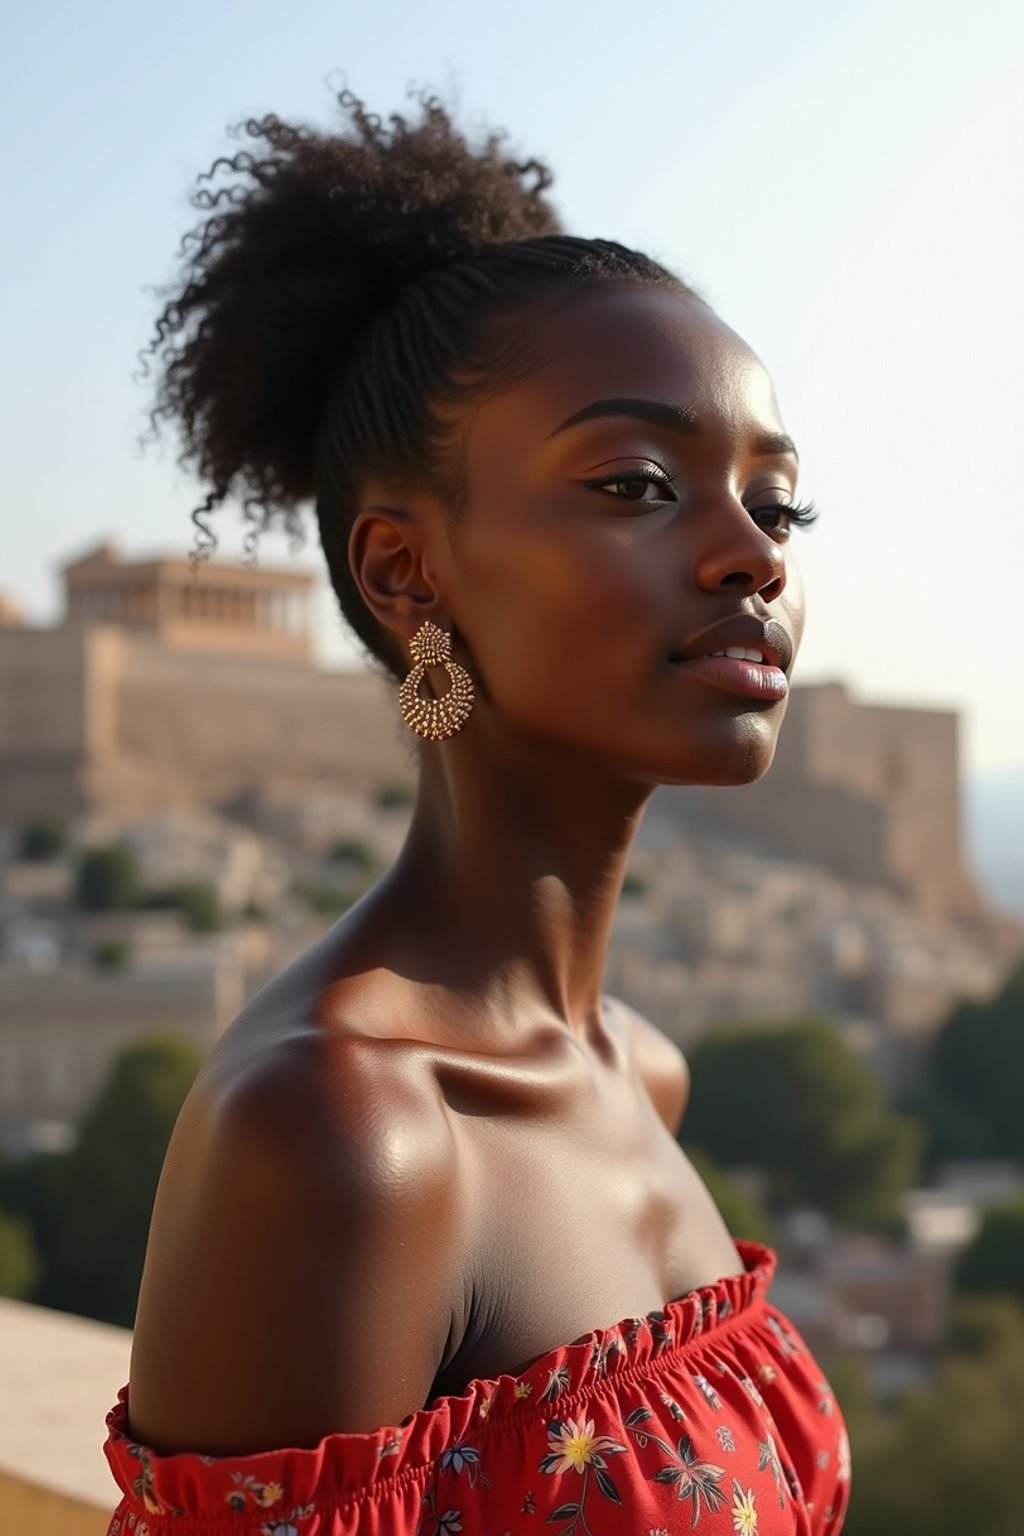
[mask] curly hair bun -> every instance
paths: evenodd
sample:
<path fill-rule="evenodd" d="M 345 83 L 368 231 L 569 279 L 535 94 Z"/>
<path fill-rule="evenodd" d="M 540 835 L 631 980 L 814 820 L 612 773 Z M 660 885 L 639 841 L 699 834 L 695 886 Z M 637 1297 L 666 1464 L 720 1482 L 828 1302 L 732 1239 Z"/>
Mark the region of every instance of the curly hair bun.
<path fill-rule="evenodd" d="M 365 326 L 409 281 L 488 246 L 561 232 L 555 211 L 542 195 L 553 179 L 547 167 L 536 159 L 519 163 L 503 151 L 504 133 L 492 132 L 475 148 L 465 140 L 436 96 L 418 94 L 421 117 L 415 124 L 394 113 L 384 122 L 347 89 L 336 98 L 347 123 L 338 134 L 315 131 L 269 115 L 238 126 L 258 147 L 216 160 L 192 193 L 191 204 L 209 215 L 181 241 L 181 279 L 173 285 L 145 357 L 161 369 L 152 423 L 176 419 L 183 438 L 183 457 L 212 488 L 204 510 L 239 492 L 247 506 L 289 508 L 311 497 L 316 432 L 333 377 Z"/>

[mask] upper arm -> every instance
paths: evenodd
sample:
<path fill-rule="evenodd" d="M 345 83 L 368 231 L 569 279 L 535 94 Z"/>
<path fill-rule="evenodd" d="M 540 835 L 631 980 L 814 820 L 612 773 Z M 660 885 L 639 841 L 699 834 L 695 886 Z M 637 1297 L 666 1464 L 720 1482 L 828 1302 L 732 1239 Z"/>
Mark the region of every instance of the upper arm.
<path fill-rule="evenodd" d="M 642 1080 L 660 1117 L 674 1136 L 678 1135 L 689 1097 L 691 1082 L 689 1068 L 682 1050 L 660 1030 L 634 1009 L 619 999 L 610 999 L 621 1011 L 630 1028 L 635 1061 Z"/>
<path fill-rule="evenodd" d="M 328 1432 L 361 1432 L 397 1424 L 425 1403 L 449 1338 L 455 1176 L 448 1121 L 423 1095 L 389 1081 L 382 1096 L 351 1062 L 329 1082 L 290 1067 L 255 1074 L 212 1113 L 198 1102 L 179 1120 L 158 1189 L 133 1341 L 129 1402 L 131 1434 L 165 1455 L 184 1450 L 216 1455 L 315 1445 Z"/>

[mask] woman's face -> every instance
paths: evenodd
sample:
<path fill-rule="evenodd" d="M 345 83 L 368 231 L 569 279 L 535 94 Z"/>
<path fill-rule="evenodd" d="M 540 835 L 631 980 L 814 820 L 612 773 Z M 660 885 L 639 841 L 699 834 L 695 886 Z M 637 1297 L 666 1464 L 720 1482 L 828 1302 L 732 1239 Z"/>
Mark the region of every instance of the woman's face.
<path fill-rule="evenodd" d="M 714 683 L 700 666 L 679 661 L 738 643 L 757 646 L 757 620 L 769 620 L 767 643 L 792 647 L 780 665 L 790 672 L 804 624 L 803 592 L 782 503 L 796 503 L 797 460 L 782 441 L 784 430 L 768 373 L 742 340 L 702 304 L 666 290 L 598 289 L 555 315 L 544 327 L 540 370 L 471 413 L 463 440 L 468 504 L 453 547 L 455 655 L 472 672 L 481 704 L 516 734 L 575 750 L 643 783 L 738 784 L 760 778 L 770 765 L 788 699 L 778 688 L 756 696 Z M 731 636 L 725 621 L 744 617 L 740 637 Z"/>

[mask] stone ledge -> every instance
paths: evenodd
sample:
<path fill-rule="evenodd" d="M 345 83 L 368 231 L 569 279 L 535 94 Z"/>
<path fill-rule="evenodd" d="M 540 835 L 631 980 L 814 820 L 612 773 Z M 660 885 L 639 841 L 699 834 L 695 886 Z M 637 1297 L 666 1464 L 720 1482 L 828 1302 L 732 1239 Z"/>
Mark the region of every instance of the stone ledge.
<path fill-rule="evenodd" d="M 102 1451 L 106 1415 L 129 1376 L 132 1331 L 48 1308 L 0 1298 L 0 1527 L 10 1532 L 60 1532 L 60 1536 L 102 1535 L 105 1525 L 95 1523 L 98 1514 L 107 1519 L 121 1497 Z"/>

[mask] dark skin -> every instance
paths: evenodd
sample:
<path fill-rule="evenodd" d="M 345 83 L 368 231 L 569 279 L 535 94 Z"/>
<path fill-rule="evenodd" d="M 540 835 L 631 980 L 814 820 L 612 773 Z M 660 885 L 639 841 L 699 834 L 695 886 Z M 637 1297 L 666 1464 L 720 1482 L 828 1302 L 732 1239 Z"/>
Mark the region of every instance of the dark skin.
<path fill-rule="evenodd" d="M 212 1049 L 178 1120 L 158 1191 L 134 1334 L 130 1386 L 132 1434 L 157 1450 L 227 1454 L 315 1444 L 326 1434 L 396 1425 L 440 1393 L 459 1394 L 471 1379 L 518 1372 L 544 1352 L 743 1269 L 734 1242 L 676 1139 L 690 1085 L 680 1050 L 630 1008 L 601 992 L 607 945 L 632 839 L 657 783 L 745 785 L 770 767 L 787 702 L 733 696 L 676 666 L 669 657 L 714 622 L 742 611 L 782 621 L 798 649 L 805 611 L 782 504 L 796 499 L 796 457 L 762 441 L 784 432 L 768 375 L 746 345 L 703 305 L 664 290 L 604 290 L 586 296 L 545 323 L 541 364 L 529 378 L 471 411 L 460 425 L 469 503 L 453 539 L 438 499 L 415 487 L 366 484 L 349 557 L 371 611 L 404 648 L 426 618 L 454 634 L 453 655 L 473 677 L 477 698 L 466 727 L 444 742 L 426 742 L 412 827 L 396 864 L 325 936 L 256 997 Z M 616 414 L 556 430 L 595 399 L 627 397 L 687 406 L 701 425 L 686 432 Z M 637 479 L 658 464 L 674 478 L 668 488 Z M 618 475 L 611 489 L 583 482 Z"/>

